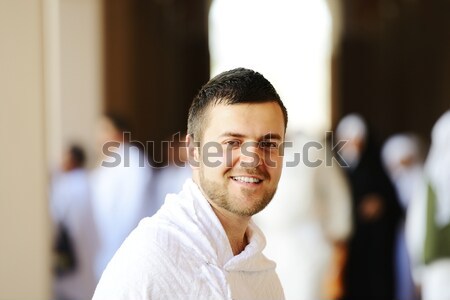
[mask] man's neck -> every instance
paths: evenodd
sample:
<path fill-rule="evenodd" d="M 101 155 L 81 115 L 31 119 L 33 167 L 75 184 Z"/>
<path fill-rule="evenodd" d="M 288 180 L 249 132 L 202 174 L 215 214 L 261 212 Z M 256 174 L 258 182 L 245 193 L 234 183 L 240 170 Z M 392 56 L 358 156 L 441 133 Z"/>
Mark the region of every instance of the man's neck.
<path fill-rule="evenodd" d="M 243 251 L 248 244 L 248 240 L 246 234 L 247 227 L 251 217 L 246 217 L 238 216 L 221 208 L 216 206 L 214 203 L 210 202 L 211 207 L 221 223 L 226 233 L 232 249 L 233 255 L 237 255 Z"/>
<path fill-rule="evenodd" d="M 247 216 L 241 216 L 231 212 L 219 206 L 209 199 L 208 198 L 199 183 L 198 174 L 193 173 L 193 179 L 199 188 L 203 195 L 207 200 L 211 206 L 215 214 L 218 218 L 222 225 L 228 238 L 233 254 L 233 255 L 237 255 L 243 251 L 248 243 L 248 239 L 246 235 L 246 231 L 251 217 Z"/>

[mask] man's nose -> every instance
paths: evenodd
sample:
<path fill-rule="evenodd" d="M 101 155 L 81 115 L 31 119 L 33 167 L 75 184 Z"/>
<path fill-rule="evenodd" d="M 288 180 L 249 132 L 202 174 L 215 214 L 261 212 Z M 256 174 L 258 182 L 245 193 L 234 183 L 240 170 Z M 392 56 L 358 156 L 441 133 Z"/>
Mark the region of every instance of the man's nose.
<path fill-rule="evenodd" d="M 247 142 L 241 145 L 240 158 L 241 167 L 250 167 L 254 168 L 258 166 L 262 163 L 262 159 L 261 150 L 258 143 L 256 142 Z"/>

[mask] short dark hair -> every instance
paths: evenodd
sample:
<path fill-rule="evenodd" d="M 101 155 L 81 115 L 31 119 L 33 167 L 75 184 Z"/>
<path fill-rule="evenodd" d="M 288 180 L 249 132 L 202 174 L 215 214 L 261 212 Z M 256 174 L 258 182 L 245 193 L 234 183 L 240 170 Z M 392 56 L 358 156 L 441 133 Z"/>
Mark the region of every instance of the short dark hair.
<path fill-rule="evenodd" d="M 221 104 L 228 105 L 244 103 L 257 103 L 274 102 L 278 103 L 283 113 L 285 129 L 286 129 L 288 118 L 287 111 L 275 89 L 269 81 L 261 74 L 252 70 L 243 68 L 237 68 L 232 70 L 221 73 L 213 78 L 205 84 L 194 98 L 189 110 L 188 123 L 188 133 L 198 140 L 202 138 L 203 130 L 203 124 L 206 118 L 207 111 L 211 106 Z"/>

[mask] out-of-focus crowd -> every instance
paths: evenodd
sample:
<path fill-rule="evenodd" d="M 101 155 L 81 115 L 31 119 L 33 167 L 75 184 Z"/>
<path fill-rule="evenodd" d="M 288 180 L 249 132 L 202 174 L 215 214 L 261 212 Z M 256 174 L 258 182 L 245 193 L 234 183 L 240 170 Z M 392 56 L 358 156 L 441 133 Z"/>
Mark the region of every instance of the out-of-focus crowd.
<path fill-rule="evenodd" d="M 310 144 L 315 139 L 300 133 L 287 132 L 286 141 L 293 143 L 284 152 L 285 165 L 276 195 L 267 208 L 254 218 L 268 239 L 265 255 L 277 262 L 277 269 L 287 299 L 315 300 L 320 299 L 362 300 L 431 300 L 450 299 L 449 279 L 450 275 L 450 112 L 446 112 L 435 124 L 429 149 L 420 137 L 412 133 L 399 133 L 388 138 L 382 145 L 378 145 L 370 127 L 360 115 L 352 114 L 341 119 L 334 134 L 319 143 Z M 166 193 L 177 193 L 191 173 L 189 165 L 179 166 L 187 161 L 185 148 L 174 140 L 170 145 L 165 168 L 153 169 L 141 148 L 124 140 L 124 133 L 129 131 L 125 122 L 116 116 L 109 114 L 101 119 L 97 147 L 102 154 L 99 165 L 91 170 L 85 169 L 86 154 L 80 146 L 69 145 L 60 168 L 52 173 L 50 201 L 50 210 L 54 225 L 54 299 L 90 299 L 101 274 L 116 251 L 142 218 L 153 215 L 163 203 Z"/>
<path fill-rule="evenodd" d="M 114 114 L 105 114 L 99 121 L 96 144 L 100 157 L 98 166 L 93 169 L 85 168 L 86 152 L 79 145 L 69 145 L 59 169 L 53 172 L 50 192 L 50 210 L 54 225 L 53 265 L 54 275 L 54 299 L 91 299 L 97 283 L 104 269 L 122 243 L 142 218 L 151 216 L 162 206 L 166 194 L 179 192 L 186 178 L 191 178 L 191 169 L 186 163 L 186 154 L 179 140 L 171 139 L 168 145 L 165 167 L 152 168 L 144 150 L 141 146 L 129 142 L 126 137 L 131 132 L 128 123 L 123 118 Z"/>

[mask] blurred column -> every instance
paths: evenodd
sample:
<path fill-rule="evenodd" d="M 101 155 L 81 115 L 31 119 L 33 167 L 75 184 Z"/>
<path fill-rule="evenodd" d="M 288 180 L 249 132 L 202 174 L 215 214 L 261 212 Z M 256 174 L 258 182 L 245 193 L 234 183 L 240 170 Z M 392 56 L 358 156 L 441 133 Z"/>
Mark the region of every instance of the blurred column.
<path fill-rule="evenodd" d="M 89 165 L 93 164 L 94 152 L 95 126 L 100 112 L 103 95 L 103 60 L 102 55 L 103 33 L 102 0 L 44 0 L 45 51 L 46 73 L 46 94 L 48 98 L 46 113 L 47 113 L 47 131 L 49 138 L 48 154 L 52 163 L 57 163 L 63 150 L 63 146 L 69 142 L 74 141 L 82 145 L 88 150 Z"/>
<path fill-rule="evenodd" d="M 47 180 L 46 175 L 45 150 L 46 146 L 44 103 L 44 73 L 42 0 L 19 1 L 15 0 L 1 0 L 0 5 L 0 136 L 1 144 L 0 155 L 0 299 L 50 299 L 50 257 L 49 226 L 46 191 Z"/>

